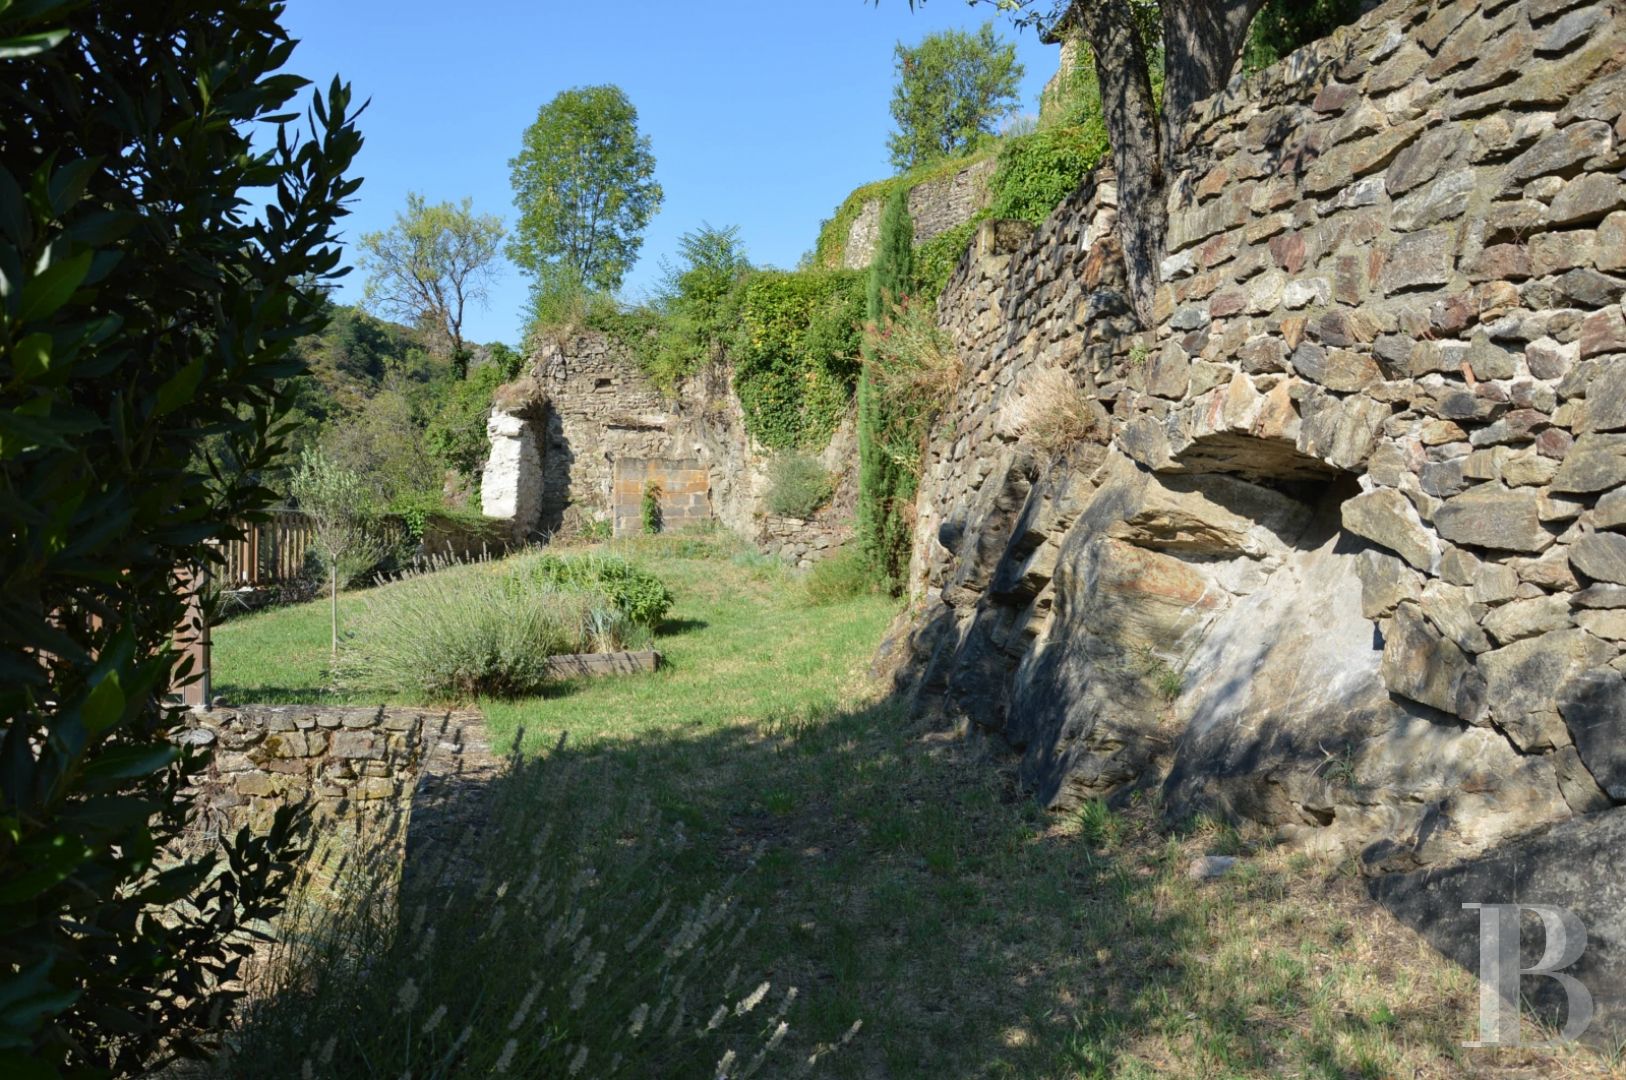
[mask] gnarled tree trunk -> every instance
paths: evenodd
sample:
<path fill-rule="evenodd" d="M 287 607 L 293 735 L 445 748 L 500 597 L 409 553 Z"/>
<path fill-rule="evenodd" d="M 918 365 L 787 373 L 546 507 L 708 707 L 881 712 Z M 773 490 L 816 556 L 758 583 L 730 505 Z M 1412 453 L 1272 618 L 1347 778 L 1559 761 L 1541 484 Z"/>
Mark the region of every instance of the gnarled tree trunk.
<path fill-rule="evenodd" d="M 1252 19 L 1265 0 L 1161 0 L 1165 77 L 1161 123 L 1152 94 L 1145 47 L 1126 0 L 1074 0 L 1071 16 L 1083 28 L 1093 50 L 1104 113 L 1119 183 L 1118 233 L 1123 249 L 1135 309 L 1143 325 L 1150 326 L 1166 232 L 1166 183 L 1180 156 L 1185 124 L 1193 105 L 1219 91 L 1230 77 L 1245 44 Z"/>

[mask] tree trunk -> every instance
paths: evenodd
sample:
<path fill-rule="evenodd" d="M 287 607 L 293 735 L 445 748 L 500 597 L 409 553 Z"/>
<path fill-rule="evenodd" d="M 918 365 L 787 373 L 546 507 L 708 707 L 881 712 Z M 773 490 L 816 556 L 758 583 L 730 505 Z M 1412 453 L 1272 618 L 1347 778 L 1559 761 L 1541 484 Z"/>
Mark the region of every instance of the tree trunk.
<path fill-rule="evenodd" d="M 1127 4 L 1109 0 L 1082 0 L 1078 11 L 1094 55 L 1104 117 L 1112 148 L 1118 187 L 1118 232 L 1130 285 L 1131 301 L 1143 325 L 1150 326 L 1166 229 L 1165 177 L 1155 105 L 1144 46 Z"/>
<path fill-rule="evenodd" d="M 335 667 L 337 663 L 338 647 L 338 613 L 337 608 L 338 586 L 338 573 L 337 560 L 335 559 L 330 575 L 331 655 L 331 662 Z"/>
<path fill-rule="evenodd" d="M 1182 147 L 1184 128 L 1192 107 L 1221 90 L 1230 78 L 1245 45 L 1252 21 L 1265 0 L 1162 0 L 1165 73 L 1163 104 L 1163 149 L 1165 170 L 1170 171 Z"/>
<path fill-rule="evenodd" d="M 1162 0 L 1165 79 L 1161 122 L 1152 94 L 1145 48 L 1128 5 L 1120 0 L 1076 0 L 1075 11 L 1093 50 L 1104 113 L 1118 179 L 1118 227 L 1134 308 L 1142 324 L 1149 327 L 1164 254 L 1167 222 L 1167 177 L 1174 172 L 1182 150 L 1185 125 L 1193 106 L 1224 87 L 1245 44 L 1252 19 L 1265 0 Z"/>

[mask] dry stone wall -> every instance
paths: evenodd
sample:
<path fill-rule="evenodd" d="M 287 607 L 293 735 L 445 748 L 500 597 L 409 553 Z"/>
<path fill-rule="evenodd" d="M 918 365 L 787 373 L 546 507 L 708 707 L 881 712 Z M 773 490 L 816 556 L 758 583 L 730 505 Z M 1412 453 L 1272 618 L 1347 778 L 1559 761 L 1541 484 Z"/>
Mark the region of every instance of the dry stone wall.
<path fill-rule="evenodd" d="M 995 734 L 1022 755 L 1022 774 L 1051 805 L 1153 788 L 1172 814 L 1206 810 L 1259 821 L 1302 846 L 1357 856 L 1396 909 L 1436 923 L 1450 906 L 1429 882 L 1561 825 L 1582 839 L 1508 850 L 1596 850 L 1626 794 L 1626 310 L 1626 15 L 1619 0 L 1391 0 L 1351 26 L 1197 108 L 1187 132 L 1188 156 L 1171 183 L 1168 254 L 1151 330 L 1129 333 L 1111 229 L 1111 182 L 1098 176 L 1030 237 L 1008 224 L 987 225 L 943 296 L 940 318 L 960 343 L 968 390 L 935 428 L 917 510 L 912 607 L 882 655 L 918 706 L 971 730 Z M 1059 453 L 1038 451 L 1028 433 L 1041 371 L 1060 366 L 1098 409 L 1094 435 Z M 1615 971 L 1626 969 L 1626 938 L 1599 943 Z"/>
<path fill-rule="evenodd" d="M 918 184 L 909 191 L 908 202 L 916 244 L 921 243 L 971 220 L 977 213 L 986 209 L 992 200 L 991 181 L 998 159 L 988 158 L 969 165 L 947 177 Z M 873 259 L 878 236 L 883 200 L 875 199 L 865 203 L 849 228 L 843 253 L 843 267 L 847 269 L 867 269 Z"/>
<path fill-rule="evenodd" d="M 1112 179 L 1098 175 L 1035 232 L 987 223 L 941 299 L 940 319 L 960 345 L 966 389 L 934 429 L 917 510 L 911 605 L 879 658 L 920 708 L 1011 745 L 1028 782 L 1052 806 L 1152 789 L 1174 816 L 1201 810 L 1264 823 L 1301 846 L 1357 857 L 1383 901 L 1473 967 L 1459 904 L 1526 900 L 1542 882 L 1597 930 L 1591 967 L 1626 985 L 1626 933 L 1607 901 L 1620 890 L 1608 853 L 1626 812 L 1626 138 L 1626 6 L 1619 0 L 1398 0 L 1197 108 L 1169 200 L 1169 242 L 1151 330 L 1131 332 L 1112 228 Z M 1058 452 L 1031 439 L 1049 369 L 1062 369 L 1097 411 L 1093 433 Z M 1604 1017 L 1626 1018 L 1626 998 L 1598 999 Z"/>
<path fill-rule="evenodd" d="M 199 785 L 201 824 L 210 831 L 265 828 L 278 806 L 309 802 L 318 816 L 332 823 L 371 813 L 399 813 L 417 788 L 435 778 L 456 775 L 487 779 L 496 767 L 485 740 L 483 723 L 476 713 L 369 707 L 265 706 L 221 707 L 190 712 L 182 741 L 212 750 L 212 760 Z"/>

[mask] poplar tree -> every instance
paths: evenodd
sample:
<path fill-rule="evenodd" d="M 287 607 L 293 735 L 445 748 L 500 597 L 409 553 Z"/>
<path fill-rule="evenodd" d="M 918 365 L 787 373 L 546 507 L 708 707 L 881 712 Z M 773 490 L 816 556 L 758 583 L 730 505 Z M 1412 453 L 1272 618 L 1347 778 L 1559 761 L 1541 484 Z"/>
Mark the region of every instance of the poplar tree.
<path fill-rule="evenodd" d="M 874 354 L 866 343 L 865 368 L 858 387 L 858 434 L 860 458 L 858 533 L 861 549 L 876 575 L 887 580 L 895 592 L 901 588 L 907 570 L 910 542 L 903 508 L 914 496 L 917 478 L 888 452 L 883 435 L 887 427 L 887 406 L 872 369 Z M 903 299 L 913 274 L 913 225 L 909 215 L 906 189 L 900 189 L 888 200 L 880 219 L 876 250 L 871 264 L 867 295 L 867 322 L 883 333 L 899 301 Z"/>

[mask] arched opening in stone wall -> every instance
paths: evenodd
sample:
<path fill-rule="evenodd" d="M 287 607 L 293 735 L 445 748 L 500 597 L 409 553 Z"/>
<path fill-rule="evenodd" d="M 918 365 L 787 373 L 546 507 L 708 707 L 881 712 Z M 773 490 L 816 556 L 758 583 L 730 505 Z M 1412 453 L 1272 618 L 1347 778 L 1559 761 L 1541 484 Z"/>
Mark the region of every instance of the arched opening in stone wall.
<path fill-rule="evenodd" d="M 1152 789 L 1174 817 L 1200 812 L 1263 823 L 1308 845 L 1404 866 L 1456 857 L 1502 833 L 1567 817 L 1549 757 L 1521 754 L 1501 733 L 1392 692 L 1385 667 L 1385 635 L 1396 633 L 1395 607 L 1424 588 L 1426 579 L 1395 554 L 1345 527 L 1352 500 L 1364 495 L 1360 477 L 1299 453 L 1291 443 L 1227 434 L 1198 440 L 1156 473 L 1123 458 L 1111 462 L 1056 553 L 1050 623 L 1017 664 L 997 729 L 1023 756 L 1023 776 L 1052 807 Z M 1397 535 L 1415 512 L 1397 491 L 1389 509 Z M 1370 535 L 1384 525 L 1364 520 L 1360 532 Z"/>

